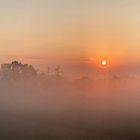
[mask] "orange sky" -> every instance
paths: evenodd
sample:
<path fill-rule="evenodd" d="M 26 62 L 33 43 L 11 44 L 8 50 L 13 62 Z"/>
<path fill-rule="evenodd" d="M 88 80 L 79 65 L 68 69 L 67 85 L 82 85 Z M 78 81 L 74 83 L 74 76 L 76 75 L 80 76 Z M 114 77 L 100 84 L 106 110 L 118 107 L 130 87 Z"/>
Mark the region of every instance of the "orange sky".
<path fill-rule="evenodd" d="M 135 63 L 137 66 L 140 59 L 139 53 L 140 51 L 140 43 L 139 39 L 140 29 L 140 7 L 140 2 L 136 0 L 120 0 L 116 1 L 108 0 L 106 2 L 103 0 L 85 0 L 80 1 L 68 0 L 67 2 L 63 0 L 58 1 L 56 0 L 39 0 L 41 1 L 33 0 L 28 0 L 22 1 L 14 0 L 12 1 L 8 0 L 4 0 L 0 2 L 0 14 L 1 18 L 0 29 L 0 57 L 8 59 L 18 59 L 20 58 L 25 61 L 28 59 L 44 59 L 44 62 L 39 62 L 46 64 L 50 61 L 49 63 L 59 64 L 66 63 L 74 64 L 81 63 L 83 58 L 88 60 L 88 64 L 92 65 L 97 65 L 102 59 L 106 59 L 112 67 L 123 65 L 131 65 Z"/>

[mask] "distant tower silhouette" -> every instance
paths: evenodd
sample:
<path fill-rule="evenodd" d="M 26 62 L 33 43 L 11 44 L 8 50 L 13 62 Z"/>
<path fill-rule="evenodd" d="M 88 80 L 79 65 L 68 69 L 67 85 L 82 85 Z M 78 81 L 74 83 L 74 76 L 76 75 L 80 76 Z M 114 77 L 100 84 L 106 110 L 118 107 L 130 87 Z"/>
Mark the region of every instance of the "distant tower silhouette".
<path fill-rule="evenodd" d="M 50 77 L 50 67 L 48 67 L 48 77 Z"/>
<path fill-rule="evenodd" d="M 60 67 L 56 67 L 54 70 L 55 74 L 55 76 L 60 76 L 60 72 L 61 74 L 60 69 L 61 71 Z"/>

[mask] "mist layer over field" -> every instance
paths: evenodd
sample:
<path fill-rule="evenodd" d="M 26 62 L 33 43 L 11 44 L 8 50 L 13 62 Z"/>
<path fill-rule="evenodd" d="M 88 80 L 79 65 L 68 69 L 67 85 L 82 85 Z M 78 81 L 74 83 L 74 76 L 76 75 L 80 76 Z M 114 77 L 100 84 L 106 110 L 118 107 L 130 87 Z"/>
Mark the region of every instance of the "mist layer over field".
<path fill-rule="evenodd" d="M 101 74 L 98 76 L 90 78 L 85 76 L 74 80 L 70 80 L 67 78 L 60 75 L 57 68 L 55 75 L 35 74 L 32 73 L 35 72 L 33 67 L 26 64 L 22 64 L 17 62 L 13 62 L 9 64 L 2 65 L 1 71 L 0 90 L 0 138 L 4 139 L 37 140 L 85 140 L 89 139 L 93 140 L 102 140 L 106 139 L 113 140 L 130 140 L 139 139 L 140 117 L 140 113 L 139 109 L 140 105 L 139 101 L 140 99 L 140 92 L 139 85 L 140 79 L 137 77 L 110 75 Z"/>

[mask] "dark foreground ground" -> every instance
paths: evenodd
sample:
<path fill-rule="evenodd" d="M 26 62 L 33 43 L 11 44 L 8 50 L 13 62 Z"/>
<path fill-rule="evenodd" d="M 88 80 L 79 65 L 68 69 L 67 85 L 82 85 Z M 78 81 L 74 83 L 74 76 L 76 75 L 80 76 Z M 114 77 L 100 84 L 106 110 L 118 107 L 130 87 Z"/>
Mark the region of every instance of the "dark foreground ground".
<path fill-rule="evenodd" d="M 18 85 L 14 86 L 6 85 L 1 84 L 0 87 L 1 91 L 0 96 L 0 140 L 140 140 L 140 116 L 139 105 L 140 107 L 139 98 L 139 91 L 135 89 L 135 92 L 129 90 L 117 89 L 116 90 L 113 86 L 113 90 L 110 88 L 106 90 L 104 89 L 97 90 L 85 89 L 72 87 L 61 88 L 59 87 L 37 90 L 34 86 L 29 88 Z"/>
<path fill-rule="evenodd" d="M 96 118 L 96 122 L 94 117 L 90 118 L 90 117 L 86 118 L 86 116 L 79 116 L 81 115 L 73 117 L 67 116 L 67 115 L 59 117 L 57 116 L 51 116 L 51 118 L 46 116 L 42 114 L 38 115 L 39 114 L 31 114 L 25 115 L 19 112 L 14 113 L 6 112 L 1 112 L 0 121 L 0 139 L 5 140 L 17 140 L 15 139 L 22 140 L 139 140 L 140 138 L 140 121 L 136 120 L 131 121 L 129 120 L 120 120 L 111 120 Z"/>

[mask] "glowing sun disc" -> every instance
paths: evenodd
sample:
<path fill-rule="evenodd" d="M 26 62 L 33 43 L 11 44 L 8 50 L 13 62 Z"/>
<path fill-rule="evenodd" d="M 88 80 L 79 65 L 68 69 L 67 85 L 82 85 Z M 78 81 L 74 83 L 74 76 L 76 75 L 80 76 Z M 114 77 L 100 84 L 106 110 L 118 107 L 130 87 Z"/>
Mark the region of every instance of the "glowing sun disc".
<path fill-rule="evenodd" d="M 107 61 L 103 60 L 102 63 L 103 66 L 107 65 Z"/>

